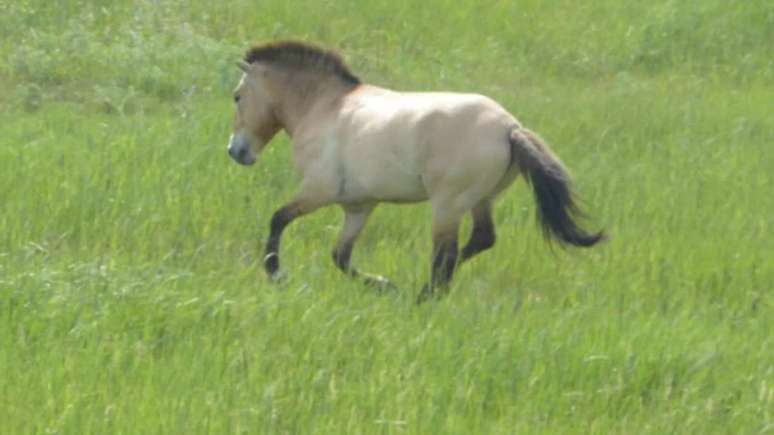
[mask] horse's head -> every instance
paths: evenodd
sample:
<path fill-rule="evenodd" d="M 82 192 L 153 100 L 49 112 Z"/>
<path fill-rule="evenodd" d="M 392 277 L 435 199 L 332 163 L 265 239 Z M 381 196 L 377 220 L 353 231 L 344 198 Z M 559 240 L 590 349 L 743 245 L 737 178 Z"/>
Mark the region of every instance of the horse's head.
<path fill-rule="evenodd" d="M 250 165 L 254 163 L 258 155 L 275 134 L 279 131 L 280 125 L 275 114 L 275 102 L 266 81 L 266 75 L 262 66 L 241 61 L 237 65 L 245 73 L 233 94 L 236 108 L 233 131 L 229 141 L 228 150 L 229 155 L 237 162 L 244 165 Z"/>

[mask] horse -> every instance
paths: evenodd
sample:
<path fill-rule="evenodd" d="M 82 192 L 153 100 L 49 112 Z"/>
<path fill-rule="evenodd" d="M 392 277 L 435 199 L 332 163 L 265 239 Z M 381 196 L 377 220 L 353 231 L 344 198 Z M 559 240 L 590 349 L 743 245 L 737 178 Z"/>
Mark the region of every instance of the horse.
<path fill-rule="evenodd" d="M 332 253 L 334 263 L 343 273 L 382 288 L 395 287 L 384 277 L 361 272 L 350 264 L 353 246 L 375 207 L 380 203 L 414 203 L 429 200 L 432 212 L 432 252 L 430 281 L 420 290 L 417 303 L 446 293 L 456 267 L 495 245 L 495 228 L 492 216 L 493 201 L 521 174 L 532 187 L 537 206 L 537 217 L 545 236 L 565 246 L 591 247 L 605 238 L 604 231 L 587 232 L 576 222 L 583 214 L 576 204 L 567 169 L 543 140 L 492 99 L 478 94 L 443 92 L 401 92 L 361 82 L 336 51 L 301 41 L 283 41 L 251 46 L 236 64 L 243 74 L 233 94 L 236 110 L 227 152 L 240 165 L 252 165 L 269 142 L 282 129 L 291 139 L 293 162 L 302 176 L 301 187 L 292 199 L 272 214 L 263 265 L 270 278 L 277 278 L 280 265 L 279 249 L 282 232 L 292 221 L 326 206 L 337 204 L 344 210 L 344 222 Z M 474 223 L 468 243 L 458 251 L 458 235 L 461 219 L 469 212 Z"/>

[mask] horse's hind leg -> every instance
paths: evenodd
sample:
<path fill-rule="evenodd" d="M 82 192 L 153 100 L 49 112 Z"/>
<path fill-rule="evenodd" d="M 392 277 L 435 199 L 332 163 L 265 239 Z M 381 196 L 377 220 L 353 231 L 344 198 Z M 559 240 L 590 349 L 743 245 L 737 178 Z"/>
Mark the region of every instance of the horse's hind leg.
<path fill-rule="evenodd" d="M 367 284 L 377 286 L 383 288 L 395 288 L 387 279 L 380 276 L 363 273 L 352 267 L 350 263 L 353 246 L 375 206 L 375 204 L 365 204 L 367 205 L 349 206 L 344 206 L 345 216 L 345 220 L 336 245 L 332 253 L 333 261 L 339 269 L 348 275 L 358 278 L 362 278 Z"/>
<path fill-rule="evenodd" d="M 474 207 L 471 212 L 473 219 L 473 228 L 468 242 L 461 252 L 460 259 L 461 263 L 482 252 L 492 247 L 495 243 L 495 231 L 494 224 L 491 213 L 491 204 L 489 200 L 483 200 Z"/>
<path fill-rule="evenodd" d="M 417 299 L 417 303 L 421 303 L 433 296 L 436 289 L 446 290 L 451 280 L 457 263 L 458 251 L 458 237 L 459 225 L 461 216 L 456 213 L 451 213 L 444 209 L 440 209 L 434 205 L 433 216 L 433 252 L 431 276 L 430 282 L 424 286 Z"/>

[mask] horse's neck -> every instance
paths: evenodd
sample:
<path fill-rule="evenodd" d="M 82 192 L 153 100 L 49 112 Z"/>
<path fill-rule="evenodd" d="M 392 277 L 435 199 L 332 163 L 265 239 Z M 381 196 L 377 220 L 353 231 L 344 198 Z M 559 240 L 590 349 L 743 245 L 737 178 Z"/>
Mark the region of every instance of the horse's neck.
<path fill-rule="evenodd" d="M 314 82 L 311 78 L 305 77 L 294 81 L 290 80 L 281 87 L 277 117 L 291 139 L 300 131 L 311 129 L 324 118 L 328 116 L 337 109 L 343 96 L 351 89 L 334 78 L 327 78 Z"/>

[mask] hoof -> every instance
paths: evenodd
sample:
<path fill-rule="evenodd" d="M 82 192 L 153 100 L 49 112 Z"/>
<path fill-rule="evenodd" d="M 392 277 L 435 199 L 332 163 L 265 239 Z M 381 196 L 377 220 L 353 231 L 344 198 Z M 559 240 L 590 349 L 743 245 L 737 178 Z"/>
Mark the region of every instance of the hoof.
<path fill-rule="evenodd" d="M 416 304 L 419 305 L 435 297 L 435 295 L 430 285 L 429 284 L 425 284 L 418 295 L 416 300 Z"/>
<path fill-rule="evenodd" d="M 418 305 L 428 301 L 432 299 L 439 299 L 448 293 L 449 289 L 448 284 L 437 284 L 433 286 L 428 283 L 422 287 L 422 289 L 417 297 L 416 304 Z"/>
<path fill-rule="evenodd" d="M 272 274 L 269 274 L 269 278 L 273 283 L 280 284 L 286 281 L 288 276 L 288 274 L 284 271 L 278 271 Z"/>
<path fill-rule="evenodd" d="M 272 282 L 278 283 L 284 280 L 287 276 L 287 274 L 279 270 L 279 258 L 277 253 L 268 253 L 264 258 L 264 267 L 269 278 Z"/>
<path fill-rule="evenodd" d="M 268 275 L 272 276 L 276 274 L 279 268 L 279 256 L 275 253 L 269 253 L 264 257 L 263 261 L 264 267 Z"/>
<path fill-rule="evenodd" d="M 364 273 L 363 278 L 364 282 L 368 285 L 376 288 L 383 291 L 386 290 L 393 291 L 397 290 L 397 286 L 390 281 L 384 277 L 379 275 L 365 275 Z"/>

